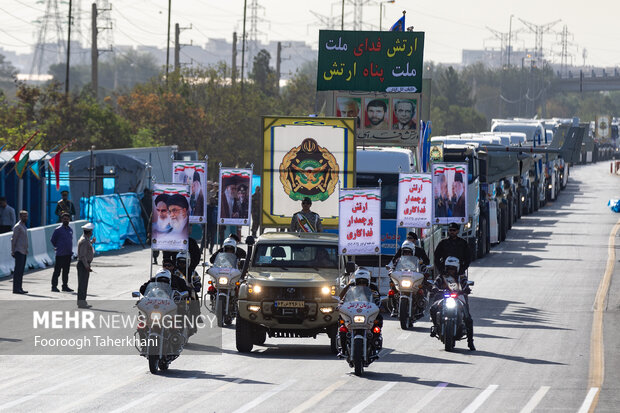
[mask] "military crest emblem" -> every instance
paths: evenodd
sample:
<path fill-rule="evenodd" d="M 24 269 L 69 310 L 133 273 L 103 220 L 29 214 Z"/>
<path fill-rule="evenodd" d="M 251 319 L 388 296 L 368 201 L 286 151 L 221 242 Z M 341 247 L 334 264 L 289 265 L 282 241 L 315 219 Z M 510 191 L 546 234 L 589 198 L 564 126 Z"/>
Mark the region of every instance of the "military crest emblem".
<path fill-rule="evenodd" d="M 307 197 L 314 201 L 325 201 L 334 191 L 338 180 L 339 167 L 333 154 L 323 147 L 319 146 L 315 139 L 307 138 L 298 146 L 291 149 L 284 157 L 280 166 L 280 180 L 287 195 L 292 199 L 297 201 Z"/>

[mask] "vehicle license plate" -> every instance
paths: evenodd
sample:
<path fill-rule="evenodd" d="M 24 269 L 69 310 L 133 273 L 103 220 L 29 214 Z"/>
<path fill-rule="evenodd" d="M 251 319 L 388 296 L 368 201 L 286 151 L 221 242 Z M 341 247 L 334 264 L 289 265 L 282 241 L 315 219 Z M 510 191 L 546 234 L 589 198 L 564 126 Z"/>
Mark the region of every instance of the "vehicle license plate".
<path fill-rule="evenodd" d="M 277 302 L 277 307 L 299 308 L 303 308 L 304 306 L 304 301 L 296 301 L 284 300 L 280 300 L 278 301 Z"/>

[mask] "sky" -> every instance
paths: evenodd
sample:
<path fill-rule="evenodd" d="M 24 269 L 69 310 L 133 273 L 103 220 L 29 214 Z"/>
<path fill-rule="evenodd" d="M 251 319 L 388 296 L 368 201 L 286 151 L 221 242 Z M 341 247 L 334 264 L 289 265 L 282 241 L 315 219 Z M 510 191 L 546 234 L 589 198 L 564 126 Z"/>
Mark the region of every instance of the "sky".
<path fill-rule="evenodd" d="M 620 0 L 510 0 L 396 0 L 392 3 L 369 0 L 345 0 L 345 29 L 353 29 L 353 2 L 362 3 L 362 21 L 364 30 L 379 30 L 380 7 L 385 11 L 382 23 L 384 31 L 406 11 L 406 26 L 414 26 L 414 30 L 425 32 L 425 60 L 440 63 L 460 63 L 462 49 L 500 48 L 500 40 L 489 28 L 507 35 L 511 26 L 513 50 L 535 47 L 535 37 L 521 20 L 528 22 L 532 25 L 553 26 L 543 36 L 543 46 L 546 55 L 560 62 L 561 42 L 560 33 L 566 24 L 569 35 L 567 39 L 568 52 L 575 67 L 584 65 L 583 50 L 586 49 L 585 65 L 608 67 L 620 66 Z M 330 21 L 340 29 L 342 1 L 316 0 L 310 2 L 301 0 L 247 0 L 248 6 L 246 29 L 250 29 L 251 3 L 258 2 L 257 27 L 260 41 L 302 40 L 317 48 L 319 28 L 326 28 Z M 101 31 L 100 48 L 107 47 L 106 40 L 111 40 L 114 45 L 142 45 L 162 47 L 166 46 L 168 0 L 97 0 L 98 5 L 111 4 L 112 29 Z M 208 38 L 225 38 L 230 42 L 233 30 L 242 33 L 244 0 L 172 0 L 171 22 L 187 28 L 181 32 L 181 43 L 204 46 Z M 47 3 L 57 3 L 63 21 L 67 20 L 68 0 L 0 0 L 0 47 L 22 53 L 30 51 L 37 40 Z M 75 15 L 80 3 L 81 33 L 74 34 L 86 45 L 90 45 L 90 11 L 93 0 L 73 0 Z M 50 24 L 47 31 L 49 40 L 55 38 L 56 24 Z"/>

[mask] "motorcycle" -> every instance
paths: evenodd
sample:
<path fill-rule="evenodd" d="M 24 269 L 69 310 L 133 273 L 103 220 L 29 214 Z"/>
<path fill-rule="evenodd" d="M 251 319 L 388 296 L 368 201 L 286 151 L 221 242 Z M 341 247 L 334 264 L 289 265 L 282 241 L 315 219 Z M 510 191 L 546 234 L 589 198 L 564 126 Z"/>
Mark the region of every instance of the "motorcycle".
<path fill-rule="evenodd" d="M 355 375 L 359 376 L 363 375 L 363 369 L 379 358 L 378 354 L 382 347 L 382 341 L 381 328 L 378 322 L 379 308 L 373 301 L 372 291 L 367 286 L 353 286 L 347 292 L 339 308 L 340 316 L 340 324 L 338 338 L 338 346 L 350 367 L 354 367 Z M 341 337 L 345 337 L 343 343 Z"/>
<path fill-rule="evenodd" d="M 216 316 L 218 328 L 225 324 L 230 326 L 237 314 L 237 296 L 239 285 L 239 280 L 243 271 L 238 269 L 237 258 L 235 254 L 227 252 L 220 252 L 216 257 L 213 265 L 206 272 L 213 278 L 207 291 L 210 296 L 211 310 Z"/>
<path fill-rule="evenodd" d="M 443 285 L 438 286 L 443 296 L 433 304 L 436 308 L 434 324 L 436 337 L 443 343 L 446 351 L 451 351 L 455 346 L 455 342 L 466 337 L 466 327 L 464 318 L 465 314 L 466 296 L 463 291 L 462 286 L 462 280 L 461 276 L 443 276 Z M 474 281 L 467 281 L 467 286 L 474 286 Z"/>
<path fill-rule="evenodd" d="M 412 327 L 414 322 L 423 317 L 428 301 L 426 295 L 428 290 L 430 274 L 430 268 L 426 268 L 420 260 L 414 256 L 401 256 L 397 263 L 395 268 L 391 269 L 389 276 L 391 280 L 391 287 L 388 293 L 388 305 L 391 309 L 393 314 L 397 313 L 402 330 L 406 330 Z"/>
<path fill-rule="evenodd" d="M 188 292 L 173 291 L 169 283 L 161 282 L 151 282 L 147 286 L 143 297 L 136 303 L 139 313 L 137 330 L 134 334 L 136 341 L 135 345 L 141 356 L 146 357 L 149 363 L 149 369 L 152 374 L 157 374 L 158 370 L 166 371 L 172 361 L 179 357 L 188 339 L 188 329 L 183 316 L 179 312 L 179 305 L 184 313 L 188 314 L 189 306 L 187 302 Z M 140 297 L 140 292 L 132 292 L 132 298 Z"/>

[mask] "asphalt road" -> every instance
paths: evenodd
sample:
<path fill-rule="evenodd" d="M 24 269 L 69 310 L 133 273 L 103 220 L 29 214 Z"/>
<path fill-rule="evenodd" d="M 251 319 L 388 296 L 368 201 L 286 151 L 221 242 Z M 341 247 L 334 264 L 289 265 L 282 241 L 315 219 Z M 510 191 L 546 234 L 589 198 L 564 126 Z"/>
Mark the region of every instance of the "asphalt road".
<path fill-rule="evenodd" d="M 620 177 L 609 175 L 609 163 L 572 168 L 568 187 L 560 195 L 557 201 L 520 220 L 511 230 L 507 241 L 493 248 L 490 254 L 472 265 L 469 278 L 476 282 L 470 301 L 475 323 L 477 352 L 470 352 L 462 340 L 451 354 L 444 351 L 440 342 L 429 336 L 429 321 L 418 322 L 412 331 L 402 331 L 396 320 L 387 318 L 384 328 L 384 349 L 380 360 L 372 364 L 361 378 L 354 376 L 346 363 L 330 354 L 328 338 L 306 339 L 271 339 L 248 355 L 237 354 L 234 344 L 234 326 L 223 330 L 223 352 L 213 355 L 182 355 L 165 375 L 150 375 L 146 360 L 136 355 L 0 355 L 0 410 L 23 411 L 128 411 L 133 410 L 241 412 L 319 411 L 438 412 L 585 412 L 596 404 L 596 412 L 620 412 L 620 329 L 620 294 L 617 289 L 620 269 L 613 268 L 609 293 L 602 289 L 602 329 L 593 329 L 595 297 L 608 266 L 608 254 L 619 249 L 609 245 L 611 231 L 620 217 L 606 206 L 608 199 L 620 196 Z M 128 249 L 119 254 L 96 257 L 89 290 L 94 296 L 88 300 L 97 307 L 97 300 L 126 299 L 148 276 L 149 251 Z M 75 299 L 75 295 L 50 292 L 51 268 L 27 274 L 23 286 L 32 294 L 22 300 L 40 300 Z M 9 279 L 0 281 L 0 300 L 14 300 Z M 16 339 L 6 331 L 0 331 L 0 348 L 7 350 Z M 70 286 L 77 288 L 76 269 L 72 267 Z M 595 362 L 597 348 L 605 353 L 600 365 Z"/>

